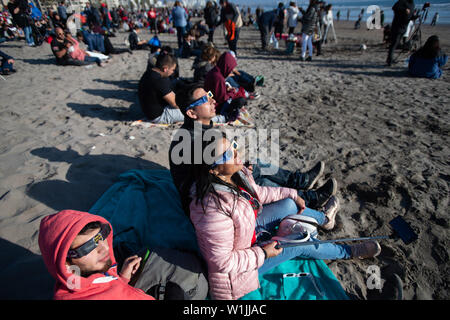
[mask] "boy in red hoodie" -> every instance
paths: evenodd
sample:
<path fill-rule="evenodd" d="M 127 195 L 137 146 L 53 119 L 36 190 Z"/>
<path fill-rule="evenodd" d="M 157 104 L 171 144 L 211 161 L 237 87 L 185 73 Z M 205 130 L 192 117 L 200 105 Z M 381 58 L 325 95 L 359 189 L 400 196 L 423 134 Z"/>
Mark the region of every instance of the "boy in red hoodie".
<path fill-rule="evenodd" d="M 65 210 L 43 218 L 40 225 L 39 244 L 43 259 L 49 272 L 56 280 L 54 299 L 59 300 L 94 300 L 102 299 L 111 300 L 115 299 L 124 300 L 155 300 L 152 296 L 146 294 L 141 290 L 133 287 L 128 284 L 131 278 L 139 268 L 141 259 L 137 256 L 133 256 L 126 259 L 119 274 L 113 251 L 113 236 L 111 224 L 102 217 L 83 212 L 69 210 Z"/>

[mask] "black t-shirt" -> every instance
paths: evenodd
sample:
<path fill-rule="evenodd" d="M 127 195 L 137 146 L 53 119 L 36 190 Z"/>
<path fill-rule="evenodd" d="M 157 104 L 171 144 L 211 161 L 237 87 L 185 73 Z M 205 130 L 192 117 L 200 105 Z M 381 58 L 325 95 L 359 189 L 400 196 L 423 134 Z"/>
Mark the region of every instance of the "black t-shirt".
<path fill-rule="evenodd" d="M 160 116 L 162 113 L 165 107 L 169 105 L 167 101 L 162 98 L 173 91 L 171 82 L 169 78 L 164 78 L 157 72 L 151 69 L 144 73 L 139 82 L 138 93 L 140 103 L 142 110 L 147 117 L 152 120 Z"/>
<path fill-rule="evenodd" d="M 67 49 L 66 46 L 66 45 L 69 41 L 66 39 L 65 38 L 63 42 L 58 41 L 57 38 L 54 38 L 51 43 L 51 47 L 52 51 L 56 58 L 57 63 L 62 63 L 68 59 L 68 54 L 67 50 L 66 53 L 62 58 L 58 58 L 56 54 L 56 52 L 58 52 L 63 49 Z"/>

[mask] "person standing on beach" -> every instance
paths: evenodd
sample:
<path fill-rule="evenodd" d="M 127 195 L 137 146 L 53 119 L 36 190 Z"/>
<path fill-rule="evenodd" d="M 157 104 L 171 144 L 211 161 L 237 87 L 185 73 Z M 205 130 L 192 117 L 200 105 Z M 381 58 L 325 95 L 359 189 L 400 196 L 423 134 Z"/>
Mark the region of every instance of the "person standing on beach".
<path fill-rule="evenodd" d="M 238 9 L 237 9 L 235 4 L 231 3 L 227 0 L 220 0 L 220 5 L 222 6 L 221 13 L 221 18 L 220 23 L 223 23 L 225 27 L 227 32 L 226 37 L 228 43 L 229 49 L 237 55 L 237 43 L 239 39 L 240 28 L 242 27 L 243 23 Z"/>
<path fill-rule="evenodd" d="M 392 64 L 393 56 L 395 50 L 399 44 L 403 36 L 407 29 L 409 22 L 413 16 L 414 12 L 415 5 L 413 0 L 398 0 L 391 9 L 394 11 L 394 16 L 391 28 L 391 43 L 389 47 L 387 61 L 386 59 L 386 63 L 389 67 Z"/>
<path fill-rule="evenodd" d="M 178 49 L 181 51 L 183 41 L 183 37 L 186 32 L 186 29 L 188 16 L 185 9 L 181 5 L 180 1 L 176 1 L 173 9 L 172 10 L 172 14 L 173 24 L 177 31 L 177 35 Z"/>
<path fill-rule="evenodd" d="M 29 46 L 35 46 L 34 39 L 32 33 L 32 29 L 30 25 L 29 18 L 30 9 L 28 5 L 28 0 L 10 0 L 7 6 L 10 13 L 13 19 L 13 21 L 18 27 L 22 28 L 25 34 L 26 41 Z"/>
<path fill-rule="evenodd" d="M 289 34 L 293 34 L 296 27 L 298 18 L 299 10 L 295 2 L 290 2 L 289 7 L 287 10 L 288 16 L 288 22 L 287 20 L 288 28 L 289 28 L 288 31 Z"/>
<path fill-rule="evenodd" d="M 431 24 L 429 25 L 434 26 L 435 26 L 438 20 L 439 15 L 437 11 L 433 17 Z"/>
<path fill-rule="evenodd" d="M 63 24 L 66 25 L 67 19 L 68 19 L 66 6 L 65 5 L 65 1 L 61 1 L 57 9 L 58 14 L 61 19 Z"/>
<path fill-rule="evenodd" d="M 209 29 L 208 34 L 208 42 L 214 43 L 214 34 L 218 18 L 219 18 L 218 9 L 216 3 L 217 2 L 208 1 L 205 8 L 204 9 L 204 17 L 205 21 L 208 26 Z"/>
<path fill-rule="evenodd" d="M 350 13 L 350 9 L 348 9 L 347 12 L 347 21 L 349 21 Z"/>
<path fill-rule="evenodd" d="M 266 50 L 270 35 L 271 35 L 275 22 L 277 15 L 276 16 L 277 12 L 276 10 L 270 10 L 272 11 L 268 11 L 261 13 L 257 21 L 261 37 L 261 48 L 262 50 Z"/>
<path fill-rule="evenodd" d="M 318 22 L 319 16 L 316 0 L 310 0 L 309 5 L 306 11 L 300 9 L 303 15 L 302 18 L 302 51 L 300 59 L 301 61 L 305 61 L 306 54 L 307 47 L 309 51 L 308 59 L 306 57 L 306 61 L 312 61 L 313 49 L 312 41 L 313 39 L 313 34 Z"/>

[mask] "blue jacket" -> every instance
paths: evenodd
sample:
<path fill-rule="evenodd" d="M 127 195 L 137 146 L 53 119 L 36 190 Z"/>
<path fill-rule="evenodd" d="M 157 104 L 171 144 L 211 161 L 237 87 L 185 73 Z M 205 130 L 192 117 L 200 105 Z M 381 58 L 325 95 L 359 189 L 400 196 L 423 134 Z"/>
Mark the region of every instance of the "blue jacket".
<path fill-rule="evenodd" d="M 420 57 L 416 57 L 418 56 L 414 54 L 410 57 L 408 66 L 409 72 L 412 76 L 429 78 L 436 79 L 440 78 L 442 74 L 442 70 L 439 68 L 446 64 L 448 60 L 448 55 L 443 55 L 439 56 L 433 59 L 429 59 Z"/>
<path fill-rule="evenodd" d="M 187 19 L 188 17 L 186 11 L 182 7 L 176 6 L 172 11 L 172 17 L 174 25 L 174 27 L 186 27 L 187 23 Z"/>

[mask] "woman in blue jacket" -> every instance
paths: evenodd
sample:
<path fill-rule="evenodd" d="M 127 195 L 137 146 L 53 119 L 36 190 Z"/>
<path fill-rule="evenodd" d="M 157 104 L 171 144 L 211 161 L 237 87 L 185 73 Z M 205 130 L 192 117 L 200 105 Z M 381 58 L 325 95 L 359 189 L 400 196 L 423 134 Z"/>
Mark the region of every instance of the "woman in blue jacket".
<path fill-rule="evenodd" d="M 438 36 L 434 35 L 428 38 L 424 46 L 414 53 L 410 58 L 408 67 L 410 75 L 418 77 L 424 77 L 428 78 L 437 79 L 442 76 L 442 69 L 440 68 L 446 64 L 448 59 L 447 55 L 441 53 L 440 45 Z"/>
<path fill-rule="evenodd" d="M 180 49 L 182 46 L 183 40 L 183 36 L 186 32 L 187 20 L 188 16 L 185 9 L 181 5 L 180 1 L 176 1 L 175 4 L 174 8 L 172 10 L 172 14 L 173 24 L 177 31 L 178 48 Z"/>

